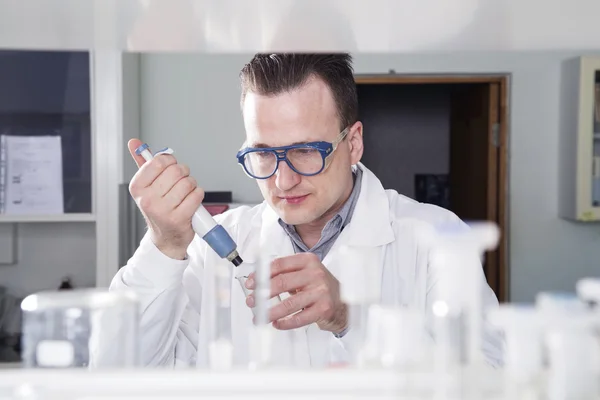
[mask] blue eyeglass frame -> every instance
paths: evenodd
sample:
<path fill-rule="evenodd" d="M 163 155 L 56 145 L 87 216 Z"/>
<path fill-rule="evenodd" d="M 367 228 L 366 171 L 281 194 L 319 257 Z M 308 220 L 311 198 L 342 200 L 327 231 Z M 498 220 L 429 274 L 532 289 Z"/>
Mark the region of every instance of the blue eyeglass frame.
<path fill-rule="evenodd" d="M 236 155 L 239 164 L 240 164 L 247 175 L 255 179 L 259 179 L 263 180 L 271 177 L 277 172 L 280 161 L 285 161 L 288 166 L 295 172 L 303 176 L 314 176 L 320 174 L 326 167 L 326 159 L 336 150 L 338 145 L 342 142 L 350 130 L 349 127 L 342 131 L 334 142 L 319 141 L 315 142 L 277 147 L 259 148 L 245 148 L 239 151 Z M 317 172 L 310 174 L 299 172 L 287 158 L 287 151 L 300 148 L 311 148 L 319 151 L 322 158 L 322 166 Z M 276 165 L 273 172 L 269 175 L 265 177 L 256 177 L 248 170 L 244 162 L 244 157 L 248 154 L 254 152 L 270 152 L 274 153 L 277 159 Z"/>

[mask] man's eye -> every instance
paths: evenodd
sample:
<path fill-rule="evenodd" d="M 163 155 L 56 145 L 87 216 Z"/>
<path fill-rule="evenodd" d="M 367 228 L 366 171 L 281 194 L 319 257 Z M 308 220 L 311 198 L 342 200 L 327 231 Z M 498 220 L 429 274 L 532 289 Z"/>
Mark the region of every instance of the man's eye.
<path fill-rule="evenodd" d="M 305 155 L 313 153 L 316 150 L 307 148 L 305 149 L 296 149 L 296 152 L 300 154 L 305 154 Z"/>

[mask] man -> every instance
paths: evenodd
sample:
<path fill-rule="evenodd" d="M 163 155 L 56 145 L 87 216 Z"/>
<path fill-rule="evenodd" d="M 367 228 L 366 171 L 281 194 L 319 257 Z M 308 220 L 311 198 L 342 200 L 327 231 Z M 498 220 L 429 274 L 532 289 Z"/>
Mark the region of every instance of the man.
<path fill-rule="evenodd" d="M 339 274 L 344 265 L 336 264 L 342 245 L 364 255 L 362 262 L 377 270 L 381 302 L 411 307 L 426 312 L 440 296 L 440 287 L 455 287 L 456 297 L 462 294 L 453 281 L 464 277 L 449 276 L 431 264 L 427 246 L 418 239 L 419 229 L 450 221 L 461 222 L 453 213 L 432 205 L 421 204 L 382 187 L 380 182 L 360 161 L 363 151 L 363 126 L 357 119 L 357 97 L 350 54 L 258 54 L 244 67 L 240 74 L 242 87 L 241 104 L 246 133 L 245 145 L 237 156 L 247 175 L 256 179 L 265 201 L 260 206 L 235 209 L 217 217 L 236 242 L 244 263 L 233 271 L 235 276 L 250 276 L 245 288 L 252 290 L 255 286 L 252 274 L 260 260 L 271 259 L 272 295 L 287 293 L 291 296 L 270 308 L 270 319 L 277 332 L 296 331 L 300 335 L 294 351 L 304 357 L 302 363 L 313 366 L 324 366 L 336 361 L 349 361 L 354 333 L 349 323 L 347 308 L 340 298 Z M 133 288 L 142 300 L 141 341 L 144 365 L 208 365 L 209 343 L 213 337 L 214 276 L 217 266 L 223 269 L 223 261 L 191 230 L 191 217 L 203 199 L 203 192 L 189 174 L 189 169 L 170 155 L 161 155 L 146 163 L 132 151 L 142 143 L 133 139 L 128 146 L 140 168 L 130 185 L 130 190 L 150 228 L 132 259 L 115 277 L 110 290 Z M 245 296 L 241 287 L 232 281 L 231 308 L 232 337 L 235 362 L 247 362 L 254 295 Z M 485 321 L 482 353 L 491 365 L 500 364 L 500 337 Z M 497 300 L 481 273 L 484 307 L 497 307 Z M 274 342 L 276 358 L 289 351 L 280 335 Z"/>

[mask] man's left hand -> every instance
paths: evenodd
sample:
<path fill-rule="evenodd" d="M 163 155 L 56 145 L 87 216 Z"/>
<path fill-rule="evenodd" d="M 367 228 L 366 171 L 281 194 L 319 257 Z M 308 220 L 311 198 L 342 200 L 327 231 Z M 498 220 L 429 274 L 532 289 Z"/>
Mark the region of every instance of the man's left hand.
<path fill-rule="evenodd" d="M 341 301 L 339 282 L 326 268 L 319 260 L 315 254 L 307 252 L 276 259 L 271 263 L 271 298 L 286 292 L 292 295 L 270 309 L 270 320 L 275 328 L 282 330 L 293 329 L 315 323 L 323 330 L 338 333 L 345 329 L 348 323 L 348 314 L 346 305 Z M 254 273 L 249 276 L 247 287 L 252 290 L 256 287 Z M 246 301 L 248 306 L 253 307 L 255 303 L 254 296 L 250 295 Z"/>

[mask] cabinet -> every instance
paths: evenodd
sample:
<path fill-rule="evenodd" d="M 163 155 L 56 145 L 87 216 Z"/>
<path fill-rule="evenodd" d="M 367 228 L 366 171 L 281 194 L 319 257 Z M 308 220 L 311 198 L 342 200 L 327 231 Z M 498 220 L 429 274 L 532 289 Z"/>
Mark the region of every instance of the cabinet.
<path fill-rule="evenodd" d="M 61 137 L 63 192 L 64 207 L 62 213 L 46 214 L 0 214 L 0 284 L 21 297 L 36 291 L 57 288 L 64 275 L 72 277 L 75 286 L 107 286 L 119 266 L 120 186 L 124 181 L 122 168 L 124 141 L 122 132 L 125 121 L 132 135 L 139 135 L 133 123 L 140 116 L 135 112 L 139 93 L 122 82 L 137 82 L 137 56 L 125 57 L 118 51 L 66 51 L 0 50 L 0 133 L 21 136 L 55 135 Z M 123 116 L 124 111 L 132 115 L 124 121 Z"/>
<path fill-rule="evenodd" d="M 562 69 L 561 100 L 561 140 L 559 144 L 560 157 L 561 161 L 560 168 L 561 181 L 560 190 L 560 205 L 561 217 L 568 219 L 585 222 L 600 221 L 600 57 L 582 57 L 565 62 Z"/>
<path fill-rule="evenodd" d="M 17 215 L 0 214 L 0 222 L 35 222 L 94 221 L 92 197 L 92 147 L 90 73 L 90 58 L 88 52 L 41 51 L 0 51 L 0 52 L 0 134 L 19 137 L 48 136 L 60 138 L 60 151 L 61 175 L 63 213 L 48 215 L 32 212 L 21 212 Z M 24 182 L 39 165 L 23 166 L 20 153 L 12 164 L 20 167 L 12 173 L 25 174 Z M 45 193 L 36 191 L 40 195 L 34 196 L 34 190 L 23 190 L 23 198 L 19 197 L 23 202 L 34 201 L 28 197 L 37 197 L 37 202 L 43 201 Z M 29 185 L 26 181 L 21 185 Z M 28 150 L 19 150 L 24 153 Z M 30 183 L 28 188 L 33 189 Z"/>

